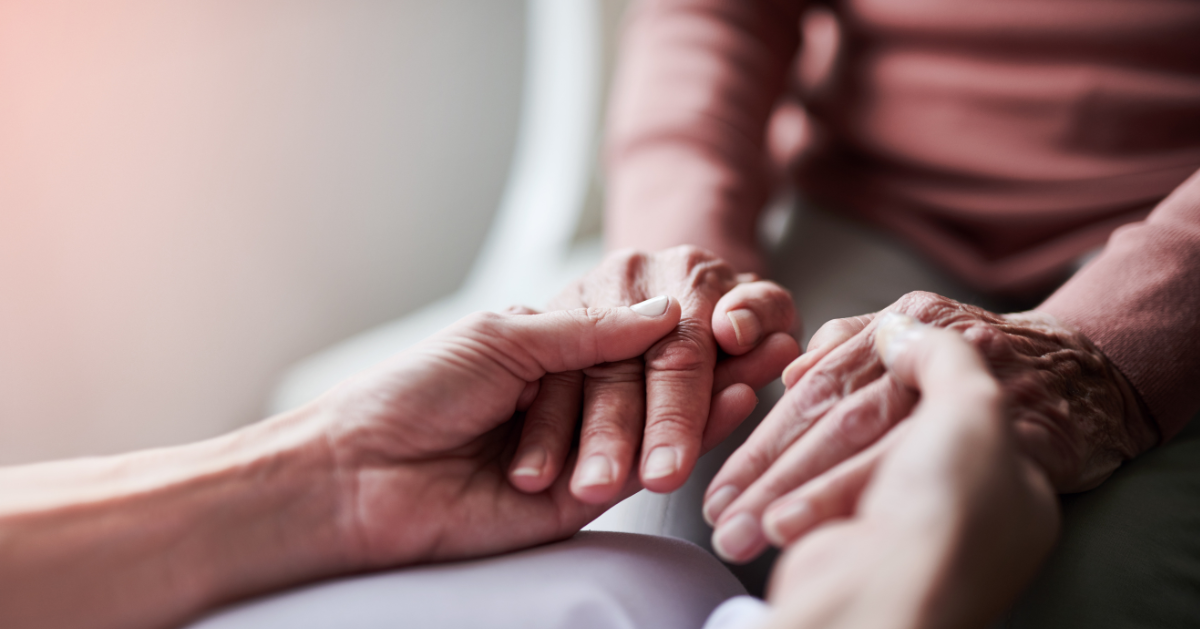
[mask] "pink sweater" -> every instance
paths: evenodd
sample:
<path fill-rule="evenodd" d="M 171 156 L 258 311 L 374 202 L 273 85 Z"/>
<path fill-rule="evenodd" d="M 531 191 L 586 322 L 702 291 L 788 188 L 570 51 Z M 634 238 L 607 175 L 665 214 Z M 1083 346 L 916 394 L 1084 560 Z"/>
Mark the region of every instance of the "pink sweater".
<path fill-rule="evenodd" d="M 621 245 L 661 246 L 690 241 L 722 250 L 722 242 L 752 240 L 754 219 L 779 175 L 792 178 L 810 198 L 881 225 L 902 236 L 978 289 L 999 292 L 1019 291 L 1051 282 L 1083 252 L 1109 241 L 1102 254 L 1039 307 L 1079 327 L 1127 376 L 1169 438 L 1200 408 L 1200 175 L 1189 178 L 1200 169 L 1200 3 L 1189 0 L 855 0 L 819 4 L 827 9 L 802 21 L 807 3 L 799 0 L 662 0 L 644 2 L 630 17 L 610 116 L 610 236 Z"/>

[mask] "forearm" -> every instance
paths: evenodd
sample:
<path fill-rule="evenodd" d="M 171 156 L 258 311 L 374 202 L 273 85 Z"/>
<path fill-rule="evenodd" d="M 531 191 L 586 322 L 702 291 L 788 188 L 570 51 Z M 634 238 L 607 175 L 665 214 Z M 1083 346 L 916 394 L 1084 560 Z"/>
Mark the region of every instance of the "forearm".
<path fill-rule="evenodd" d="M 1166 440 L 1183 427 L 1200 406 L 1195 384 L 1200 377 L 1200 172 L 1194 174 L 1159 205 L 1145 221 L 1121 228 L 1113 234 L 1103 253 L 1037 308 L 1075 326 L 1107 356 L 1134 388 Z"/>
<path fill-rule="evenodd" d="M 607 237 L 611 248 L 633 247 L 653 250 L 683 244 L 700 245 L 733 262 L 742 271 L 761 271 L 756 241 L 757 217 L 770 192 L 765 145 L 766 126 L 798 45 L 798 17 L 802 2 L 786 0 L 748 3 L 719 0 L 644 1 L 634 12 L 627 29 L 610 112 L 607 157 L 608 194 Z"/>
<path fill-rule="evenodd" d="M 629 161 L 618 175 L 610 178 L 608 210 L 606 216 L 606 241 L 610 249 L 632 248 L 647 251 L 657 251 L 684 244 L 704 247 L 730 263 L 739 272 L 750 271 L 763 274 L 764 266 L 757 241 L 756 226 L 758 198 L 742 202 L 718 183 L 731 179 L 732 174 L 720 172 L 722 167 L 699 159 L 688 151 L 665 148 L 654 152 L 648 151 Z M 663 177 L 668 167 L 671 177 Z"/>
<path fill-rule="evenodd" d="M 336 480 L 320 440 L 314 440 L 303 415 L 294 414 L 261 423 L 226 436 L 191 445 L 117 456 L 15 467 L 0 471 L 0 621 L 4 625 L 162 626 L 179 623 L 216 604 L 301 580 L 351 569 L 336 518 Z"/>

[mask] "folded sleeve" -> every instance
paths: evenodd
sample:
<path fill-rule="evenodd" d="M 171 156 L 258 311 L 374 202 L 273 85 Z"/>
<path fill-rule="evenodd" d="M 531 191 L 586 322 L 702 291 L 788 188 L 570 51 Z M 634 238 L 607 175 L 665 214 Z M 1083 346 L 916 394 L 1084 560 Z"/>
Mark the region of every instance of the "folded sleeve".
<path fill-rule="evenodd" d="M 1157 423 L 1165 441 L 1179 432 L 1200 407 L 1200 172 L 1196 173 L 1165 198 L 1145 220 L 1115 230 L 1102 253 L 1038 307 L 1079 328 L 1126 376 Z"/>

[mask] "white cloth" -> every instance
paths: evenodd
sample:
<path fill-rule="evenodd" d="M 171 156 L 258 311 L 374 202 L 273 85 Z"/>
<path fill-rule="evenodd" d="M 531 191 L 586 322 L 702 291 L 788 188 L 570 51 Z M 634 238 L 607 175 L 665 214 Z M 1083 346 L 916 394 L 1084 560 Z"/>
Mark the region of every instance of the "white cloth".
<path fill-rule="evenodd" d="M 767 603 L 759 598 L 748 595 L 742 595 L 728 599 L 715 609 L 709 616 L 704 626 L 707 629 L 754 628 L 763 627 L 768 619 L 769 607 Z"/>
<path fill-rule="evenodd" d="M 726 599 L 745 594 L 743 586 L 719 561 L 695 545 L 678 539 L 609 532 L 583 532 L 566 541 L 494 557 L 464 562 L 428 565 L 330 580 L 239 603 L 198 620 L 192 627 L 502 627 L 612 627 L 701 627 L 709 613 Z"/>

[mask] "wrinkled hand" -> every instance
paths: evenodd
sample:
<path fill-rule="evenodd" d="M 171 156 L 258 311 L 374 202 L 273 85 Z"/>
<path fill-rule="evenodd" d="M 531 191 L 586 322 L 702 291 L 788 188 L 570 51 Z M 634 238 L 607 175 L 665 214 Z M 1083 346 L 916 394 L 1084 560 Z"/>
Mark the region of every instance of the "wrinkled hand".
<path fill-rule="evenodd" d="M 647 315 L 626 307 L 577 309 L 544 314 L 478 314 L 464 319 L 410 350 L 344 382 L 313 404 L 314 424 L 328 450 L 340 504 L 334 514 L 353 567 L 381 566 L 486 555 L 567 537 L 605 510 L 606 504 L 584 504 L 570 495 L 565 478 L 534 495 L 512 488 L 506 477 L 521 430 L 520 406 L 526 406 L 530 385 L 547 376 L 640 356 L 676 327 L 681 311 L 678 301 L 663 297 Z"/>
<path fill-rule="evenodd" d="M 1058 492 L 1080 491 L 1096 486 L 1123 462 L 1158 443 L 1157 429 L 1140 410 L 1132 389 L 1110 362 L 1084 336 L 1049 315 L 1035 311 L 998 315 L 927 292 L 910 293 L 885 310 L 905 314 L 930 324 L 955 330 L 982 353 L 1003 388 L 1019 446 L 1043 469 Z M 875 314 L 828 322 L 813 336 L 808 352 L 787 368 L 783 379 L 789 390 L 745 444 L 730 459 L 714 479 L 706 495 L 705 516 L 717 525 L 713 545 L 730 560 L 748 561 L 768 546 L 762 529 L 746 525 L 731 527 L 734 518 L 745 513 L 756 523 L 771 502 L 872 444 L 910 411 L 918 396 L 886 371 L 872 347 Z"/>
<path fill-rule="evenodd" d="M 921 402 L 886 438 L 777 501 L 767 512 L 768 530 L 790 532 L 789 547 L 775 568 L 770 589 L 774 627 L 964 627 L 989 624 L 1018 595 L 1052 547 L 1058 524 L 1057 500 L 1044 472 L 1017 448 L 1013 425 L 1005 419 L 1001 385 L 989 374 L 978 353 L 953 332 L 919 325 L 901 316 L 892 316 L 875 339 L 880 349 L 891 355 L 889 373 L 897 382 L 920 391 Z"/>
<path fill-rule="evenodd" d="M 570 476 L 572 493 L 584 502 L 607 503 L 622 490 L 640 452 L 640 482 L 657 493 L 674 490 L 685 482 L 701 452 L 715 445 L 748 416 L 756 403 L 753 390 L 768 384 L 800 351 L 790 334 L 795 314 L 789 293 L 778 285 L 735 273 L 729 265 L 701 248 L 683 246 L 652 253 L 625 251 L 610 254 L 598 268 L 568 288 L 550 307 L 563 308 L 628 305 L 662 294 L 675 296 L 683 307 L 679 326 L 640 357 L 544 378 L 526 417 L 525 432 L 510 474 L 511 483 L 527 492 L 538 492 L 553 484 L 563 470 L 572 470 L 565 460 L 572 440 L 579 428 L 579 459 Z"/>

